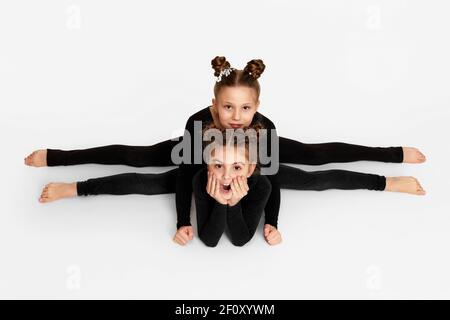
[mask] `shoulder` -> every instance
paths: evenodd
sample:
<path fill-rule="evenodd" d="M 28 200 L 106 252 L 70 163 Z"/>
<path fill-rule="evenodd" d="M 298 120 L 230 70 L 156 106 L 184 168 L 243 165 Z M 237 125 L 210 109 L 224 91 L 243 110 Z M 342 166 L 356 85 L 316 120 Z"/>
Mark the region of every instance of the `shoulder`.
<path fill-rule="evenodd" d="M 256 122 L 261 122 L 263 126 L 267 129 L 274 129 L 276 128 L 273 122 L 268 118 L 262 114 L 258 112 L 256 112 L 254 118 Z"/>
<path fill-rule="evenodd" d="M 193 191 L 194 190 L 204 190 L 205 186 L 206 188 L 207 176 L 207 168 L 202 168 L 196 172 L 192 180 Z"/>
<path fill-rule="evenodd" d="M 270 194 L 272 187 L 272 185 L 269 179 L 266 175 L 265 175 L 258 174 L 253 177 L 254 181 L 253 185 L 253 189 L 264 194 Z"/>
<path fill-rule="evenodd" d="M 188 121 L 203 120 L 208 120 L 211 116 L 210 112 L 209 107 L 206 107 L 193 114 L 189 117 Z"/>

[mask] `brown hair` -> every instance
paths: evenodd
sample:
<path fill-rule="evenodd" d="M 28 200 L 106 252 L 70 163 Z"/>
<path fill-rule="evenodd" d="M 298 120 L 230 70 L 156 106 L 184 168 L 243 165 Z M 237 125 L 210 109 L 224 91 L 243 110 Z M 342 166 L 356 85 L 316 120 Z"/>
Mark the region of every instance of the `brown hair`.
<path fill-rule="evenodd" d="M 218 128 L 213 122 L 203 127 L 202 136 L 204 136 L 207 130 L 211 129 L 215 129 L 219 130 L 222 136 L 222 146 L 226 146 L 234 142 L 233 146 L 239 145 L 243 145 L 245 148 L 245 153 L 248 160 L 250 156 L 250 140 L 256 140 L 257 155 L 256 162 L 256 167 L 254 173 L 259 174 L 260 170 L 259 159 L 258 155 L 259 147 L 259 137 L 263 134 L 264 128 L 262 124 L 258 122 L 247 127 L 240 129 L 224 129 Z M 203 145 L 204 149 L 207 145 L 220 142 L 215 140 L 209 141 L 203 141 Z M 255 134 L 248 135 L 248 129 L 253 129 Z M 233 131 L 233 135 L 226 135 L 227 130 Z M 253 131 L 250 131 L 251 134 Z"/>
<path fill-rule="evenodd" d="M 233 68 L 231 72 L 228 76 L 222 76 L 220 81 L 215 83 L 214 90 L 214 94 L 217 99 L 220 90 L 224 87 L 229 86 L 229 87 L 246 86 L 255 90 L 257 99 L 259 99 L 260 93 L 260 86 L 258 80 L 257 80 L 265 70 L 265 66 L 262 60 L 258 59 L 254 59 L 249 61 L 243 70 L 240 70 Z M 214 74 L 217 78 L 222 71 L 231 66 L 224 56 L 216 56 L 211 62 L 212 67 L 214 70 Z"/>

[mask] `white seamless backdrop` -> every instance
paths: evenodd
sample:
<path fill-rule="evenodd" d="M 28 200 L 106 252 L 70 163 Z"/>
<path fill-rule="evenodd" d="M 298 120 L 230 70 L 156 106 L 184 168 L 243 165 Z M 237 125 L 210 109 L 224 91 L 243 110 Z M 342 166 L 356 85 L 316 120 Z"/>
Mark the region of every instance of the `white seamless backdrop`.
<path fill-rule="evenodd" d="M 450 116 L 449 1 L 390 0 L 238 1 L 154 1 L 20 0 L 0 2 L 0 126 L 2 142 L 0 224 L 0 298 L 54 298 L 249 299 L 354 298 L 363 299 L 450 298 L 450 259 L 448 253 L 450 223 L 448 197 L 449 173 L 444 169 L 450 155 L 447 141 Z M 261 226 L 253 240 L 242 248 L 234 247 L 225 236 L 216 248 L 205 247 L 197 237 L 185 248 L 172 243 L 176 219 L 174 195 L 144 196 L 140 195 L 83 197 L 42 204 L 37 201 L 42 188 L 48 182 L 70 182 L 125 172 L 162 172 L 169 168 L 135 168 L 124 166 L 83 165 L 70 167 L 30 168 L 22 162 L 29 152 L 41 148 L 77 149 L 112 144 L 150 145 L 180 134 L 189 115 L 210 104 L 215 79 L 209 62 L 217 55 L 225 55 L 235 68 L 243 68 L 249 59 L 262 58 L 267 67 L 260 80 L 262 88 L 260 112 L 272 119 L 281 135 L 308 143 L 337 141 L 375 146 L 417 146 L 426 154 L 428 162 L 418 165 L 366 162 L 299 167 L 305 170 L 344 169 L 388 175 L 411 175 L 417 177 L 429 194 L 424 197 L 384 192 L 331 190 L 322 192 L 283 190 L 279 226 L 285 242 L 273 248 L 265 244 Z"/>

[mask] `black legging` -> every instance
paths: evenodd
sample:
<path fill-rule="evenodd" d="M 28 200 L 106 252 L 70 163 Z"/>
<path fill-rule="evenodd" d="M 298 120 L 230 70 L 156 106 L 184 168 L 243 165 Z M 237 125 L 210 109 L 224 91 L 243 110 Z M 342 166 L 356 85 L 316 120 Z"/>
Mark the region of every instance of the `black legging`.
<path fill-rule="evenodd" d="M 65 151 L 57 149 L 47 149 L 47 166 L 84 164 L 88 163 L 129 165 L 134 167 L 157 166 L 175 166 L 171 158 L 171 152 L 173 147 L 178 144 L 182 137 L 177 140 L 168 140 L 149 146 L 110 145 L 86 149 Z M 336 142 L 316 144 L 306 144 L 290 139 L 279 137 L 279 159 L 281 163 L 288 163 L 318 165 L 334 162 L 349 162 L 363 160 L 367 160 L 387 162 L 403 162 L 403 152 L 401 147 L 372 147 Z M 285 189 L 306 190 L 317 190 L 336 189 L 351 190 L 355 189 L 384 190 L 385 186 L 385 176 L 355 172 L 344 170 L 327 170 L 310 172 L 280 164 L 279 175 L 280 187 Z M 145 194 L 149 195 L 175 192 L 175 181 L 178 168 L 159 174 L 148 174 L 128 173 L 92 179 L 77 184 L 78 195 L 112 194 L 116 195 L 127 194 Z"/>
<path fill-rule="evenodd" d="M 385 177 L 379 175 L 355 172 L 344 170 L 328 170 L 309 172 L 286 165 L 280 164 L 279 171 L 280 187 L 284 189 L 307 190 L 314 190 L 319 191 L 331 189 L 351 190 L 358 189 L 378 190 L 379 191 L 384 190 L 385 186 Z M 126 173 L 85 180 L 77 182 L 77 192 L 79 196 L 106 194 L 117 195 L 136 194 L 153 195 L 160 194 L 175 193 L 176 180 L 178 168 L 157 174 Z"/>
<path fill-rule="evenodd" d="M 115 165 L 127 165 L 135 167 L 158 166 L 174 166 L 171 156 L 172 148 L 182 140 L 181 136 L 177 140 L 168 140 L 149 146 L 145 146 L 111 145 L 86 149 L 65 151 L 57 149 L 47 149 L 47 165 L 50 166 L 86 164 L 91 163 Z M 349 162 L 364 160 L 386 162 L 392 162 L 399 163 L 403 161 L 403 152 L 401 147 L 371 147 L 337 142 L 314 144 L 306 144 L 287 138 L 279 137 L 279 159 L 280 163 L 288 163 L 312 165 L 320 165 L 328 163 Z"/>

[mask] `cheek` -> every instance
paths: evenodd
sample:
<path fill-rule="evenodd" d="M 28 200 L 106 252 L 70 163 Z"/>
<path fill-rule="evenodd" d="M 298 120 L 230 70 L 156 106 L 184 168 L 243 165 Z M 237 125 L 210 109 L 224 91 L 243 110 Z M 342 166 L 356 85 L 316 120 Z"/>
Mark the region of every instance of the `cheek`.
<path fill-rule="evenodd" d="M 230 113 L 232 113 L 224 109 L 220 109 L 222 110 L 218 112 L 218 116 L 220 121 L 222 122 L 226 122 L 230 117 Z"/>
<path fill-rule="evenodd" d="M 209 169 L 210 172 L 215 174 L 217 176 L 221 176 L 221 168 L 217 168 L 214 166 L 210 166 Z"/>
<path fill-rule="evenodd" d="M 232 178 L 235 178 L 240 176 L 245 177 L 247 177 L 248 170 L 247 170 L 244 168 L 240 169 L 242 170 L 236 171 L 234 172 L 232 176 Z"/>
<path fill-rule="evenodd" d="M 253 111 L 252 113 L 244 112 L 243 115 L 244 121 L 246 125 L 250 125 L 250 124 L 252 121 L 255 113 Z"/>

